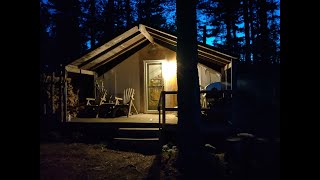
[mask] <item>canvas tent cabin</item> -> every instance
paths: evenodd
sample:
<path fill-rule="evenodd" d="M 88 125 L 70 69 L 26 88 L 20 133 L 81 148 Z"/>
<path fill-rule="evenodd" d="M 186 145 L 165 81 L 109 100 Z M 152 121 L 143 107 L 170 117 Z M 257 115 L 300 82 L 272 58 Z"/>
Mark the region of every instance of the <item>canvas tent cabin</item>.
<path fill-rule="evenodd" d="M 113 96 L 122 97 L 125 88 L 132 88 L 135 90 L 134 103 L 139 113 L 157 113 L 157 106 L 161 91 L 177 91 L 176 66 L 176 55 L 177 37 L 162 31 L 140 24 L 139 24 L 104 44 L 91 50 L 84 55 L 66 65 L 65 70 L 66 76 L 71 73 L 81 74 L 94 77 L 94 81 L 99 82 L 107 89 L 108 94 Z M 237 58 L 218 51 L 214 47 L 199 43 L 198 46 L 198 70 L 200 87 L 204 88 L 207 85 L 214 82 L 222 82 L 227 81 L 232 82 L 231 72 L 233 60 Z M 167 107 L 173 107 L 177 105 L 176 95 L 171 95 L 166 100 Z M 95 82 L 87 86 L 94 86 Z"/>

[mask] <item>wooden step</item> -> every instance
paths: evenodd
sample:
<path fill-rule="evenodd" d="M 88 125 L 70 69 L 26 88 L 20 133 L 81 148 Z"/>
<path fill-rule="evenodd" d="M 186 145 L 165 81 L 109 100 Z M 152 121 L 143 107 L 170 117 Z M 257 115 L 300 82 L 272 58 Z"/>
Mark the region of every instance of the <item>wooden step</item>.
<path fill-rule="evenodd" d="M 159 138 L 114 138 L 114 140 L 131 141 L 159 141 Z"/>
<path fill-rule="evenodd" d="M 130 127 L 132 128 L 119 128 L 118 130 L 135 131 L 159 131 L 159 128 L 136 128 Z"/>

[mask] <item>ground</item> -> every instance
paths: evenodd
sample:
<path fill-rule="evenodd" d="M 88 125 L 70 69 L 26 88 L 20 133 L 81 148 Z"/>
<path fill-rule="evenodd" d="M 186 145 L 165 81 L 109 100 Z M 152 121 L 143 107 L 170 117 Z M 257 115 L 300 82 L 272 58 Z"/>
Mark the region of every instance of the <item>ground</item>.
<path fill-rule="evenodd" d="M 220 151 L 210 144 L 205 144 L 197 154 L 192 151 L 193 156 L 196 155 L 194 159 L 190 170 L 183 171 L 179 171 L 177 167 L 180 167 L 177 158 L 179 150 L 170 142 L 162 146 L 159 141 L 117 141 L 104 138 L 94 141 L 80 133 L 73 132 L 71 136 L 66 136 L 62 138 L 60 133 L 52 133 L 44 140 L 40 141 L 40 179 L 45 180 L 77 180 L 86 179 L 90 180 L 103 179 L 113 180 L 136 179 L 152 180 L 173 179 L 190 179 L 188 173 L 195 173 L 196 177 L 191 179 L 239 180 L 278 180 L 280 171 L 280 139 L 265 141 L 257 139 L 254 141 L 246 138 L 242 140 L 240 137 L 235 137 L 228 140 L 229 144 L 224 151 Z"/>
<path fill-rule="evenodd" d="M 168 157 L 159 158 L 159 155 L 145 155 L 140 153 L 115 150 L 109 148 L 103 144 L 65 143 L 42 143 L 40 146 L 40 179 L 60 180 L 67 179 L 115 179 L 119 180 L 136 179 L 168 179 L 171 175 L 174 180 L 177 174 L 171 167 L 173 166 L 161 167 L 161 161 L 165 161 L 169 164 L 170 162 Z"/>

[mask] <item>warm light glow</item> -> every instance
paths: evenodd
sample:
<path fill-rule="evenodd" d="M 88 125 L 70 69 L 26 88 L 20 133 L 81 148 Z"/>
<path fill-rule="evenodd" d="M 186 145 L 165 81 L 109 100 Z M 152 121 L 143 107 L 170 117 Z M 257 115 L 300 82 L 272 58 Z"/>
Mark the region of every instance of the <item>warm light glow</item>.
<path fill-rule="evenodd" d="M 176 77 L 177 67 L 177 65 L 175 61 L 165 61 L 163 64 L 163 74 L 164 80 L 168 81 L 169 80 L 174 79 L 172 78 Z"/>

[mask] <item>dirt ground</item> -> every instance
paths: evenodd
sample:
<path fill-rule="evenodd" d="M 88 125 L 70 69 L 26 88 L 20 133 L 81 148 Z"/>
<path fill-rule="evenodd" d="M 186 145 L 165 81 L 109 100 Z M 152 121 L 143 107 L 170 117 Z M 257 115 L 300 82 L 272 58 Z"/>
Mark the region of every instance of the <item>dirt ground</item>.
<path fill-rule="evenodd" d="M 172 166 L 161 167 L 161 161 L 165 161 L 170 164 L 168 157 L 159 157 L 159 155 L 145 155 L 140 153 L 123 151 L 110 149 L 105 145 L 101 144 L 93 144 L 73 143 L 69 144 L 63 143 L 42 143 L 40 146 L 40 179 L 44 180 L 51 179 L 49 180 L 80 179 L 115 179 L 119 180 L 138 179 L 175 179 L 178 175 Z"/>
<path fill-rule="evenodd" d="M 75 142 L 40 142 L 40 180 L 94 180 L 98 179 L 117 180 L 132 180 L 141 179 L 145 180 L 180 179 L 188 179 L 185 174 L 180 172 L 177 168 L 177 160 L 178 150 L 172 145 L 165 145 L 161 147 L 156 143 L 141 142 L 140 144 L 135 143 L 131 144 L 127 142 L 122 143 L 104 142 L 95 144 Z M 205 177 L 210 176 L 207 179 L 226 180 L 269 180 L 271 179 L 276 180 L 280 179 L 280 168 L 279 149 L 273 146 L 267 145 L 262 147 L 262 154 L 252 159 L 246 159 L 243 153 L 239 156 L 235 156 L 231 154 L 227 156 L 223 153 L 214 152 L 214 148 L 206 146 L 205 151 L 196 155 L 197 162 L 193 167 L 198 168 L 197 174 L 203 177 L 195 179 L 206 179 Z"/>

